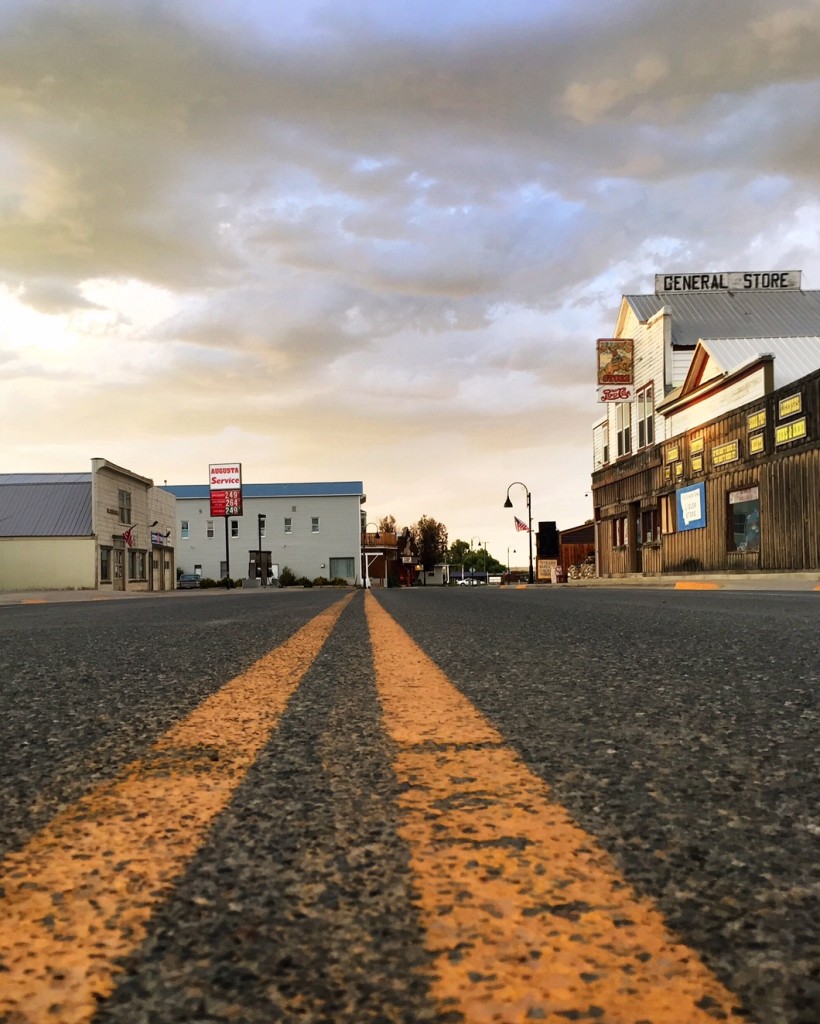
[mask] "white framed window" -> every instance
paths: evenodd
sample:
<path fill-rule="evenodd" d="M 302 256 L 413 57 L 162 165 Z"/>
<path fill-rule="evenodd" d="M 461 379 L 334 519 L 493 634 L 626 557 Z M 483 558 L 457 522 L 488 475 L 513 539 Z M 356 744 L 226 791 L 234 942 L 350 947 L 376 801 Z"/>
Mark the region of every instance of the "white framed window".
<path fill-rule="evenodd" d="M 190 535 L 190 529 L 188 520 L 181 520 L 181 539 L 188 539 Z"/>
<path fill-rule="evenodd" d="M 315 533 L 319 533 L 319 524 L 320 522 L 319 517 L 312 517 L 311 522 L 311 532 L 315 534 Z"/>
<path fill-rule="evenodd" d="M 239 525 L 238 520 L 231 520 L 231 537 L 235 538 L 239 536 Z"/>
<path fill-rule="evenodd" d="M 213 520 L 206 520 L 206 534 L 208 538 L 214 538 L 214 524 Z"/>
<path fill-rule="evenodd" d="M 608 421 L 603 424 L 601 435 L 602 447 L 602 460 L 605 465 L 609 462 L 609 425 Z"/>
<path fill-rule="evenodd" d="M 631 452 L 631 403 L 617 403 L 616 410 L 617 454 L 619 458 Z"/>
<path fill-rule="evenodd" d="M 292 517 L 284 517 L 284 534 L 292 534 Z"/>
<path fill-rule="evenodd" d="M 637 392 L 636 398 L 638 427 L 638 448 L 654 445 L 654 397 L 653 384 L 650 383 Z"/>

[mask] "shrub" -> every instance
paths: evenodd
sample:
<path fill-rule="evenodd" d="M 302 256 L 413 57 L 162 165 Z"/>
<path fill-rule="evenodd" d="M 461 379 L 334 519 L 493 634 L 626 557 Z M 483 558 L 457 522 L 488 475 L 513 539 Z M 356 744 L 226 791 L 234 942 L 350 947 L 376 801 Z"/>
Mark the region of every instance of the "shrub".
<path fill-rule="evenodd" d="M 330 585 L 338 587 L 341 586 L 348 586 L 348 583 L 346 579 L 339 577 L 335 577 L 330 580 Z"/>
<path fill-rule="evenodd" d="M 200 588 L 211 588 L 215 587 L 219 585 L 217 581 L 212 578 L 204 577 L 200 579 Z"/>
<path fill-rule="evenodd" d="M 289 567 L 285 566 L 281 569 L 279 576 L 279 587 L 286 587 L 295 585 L 297 581 L 294 573 Z"/>
<path fill-rule="evenodd" d="M 329 585 L 329 581 L 326 577 L 322 576 L 317 576 L 313 581 L 313 586 L 325 586 Z"/>
<path fill-rule="evenodd" d="M 301 586 L 305 588 L 313 588 L 313 582 L 306 577 L 303 576 L 296 580 L 296 585 Z"/>

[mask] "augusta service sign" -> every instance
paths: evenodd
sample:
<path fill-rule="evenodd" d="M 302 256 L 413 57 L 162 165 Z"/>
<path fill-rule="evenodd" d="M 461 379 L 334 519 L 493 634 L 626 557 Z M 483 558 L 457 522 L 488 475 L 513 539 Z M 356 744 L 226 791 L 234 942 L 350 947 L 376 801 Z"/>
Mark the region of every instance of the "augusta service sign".
<path fill-rule="evenodd" d="M 209 465 L 210 509 L 211 517 L 243 516 L 242 501 L 241 464 L 230 464 L 223 463 Z"/>

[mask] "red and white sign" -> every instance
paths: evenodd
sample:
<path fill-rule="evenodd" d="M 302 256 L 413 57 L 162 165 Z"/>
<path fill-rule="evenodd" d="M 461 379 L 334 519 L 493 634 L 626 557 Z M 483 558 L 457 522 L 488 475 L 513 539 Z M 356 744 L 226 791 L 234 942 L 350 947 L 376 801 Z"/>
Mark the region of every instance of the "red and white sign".
<path fill-rule="evenodd" d="M 630 384 L 613 385 L 599 386 L 597 390 L 598 394 L 598 401 L 603 403 L 620 402 L 628 402 L 633 400 L 635 395 L 635 388 Z"/>
<path fill-rule="evenodd" d="M 242 500 L 241 473 L 241 464 L 232 464 L 222 463 L 209 465 L 210 513 L 211 517 L 243 516 Z"/>
<path fill-rule="evenodd" d="M 241 464 L 230 464 L 223 463 L 209 465 L 209 478 L 211 491 L 218 490 L 241 489 Z"/>

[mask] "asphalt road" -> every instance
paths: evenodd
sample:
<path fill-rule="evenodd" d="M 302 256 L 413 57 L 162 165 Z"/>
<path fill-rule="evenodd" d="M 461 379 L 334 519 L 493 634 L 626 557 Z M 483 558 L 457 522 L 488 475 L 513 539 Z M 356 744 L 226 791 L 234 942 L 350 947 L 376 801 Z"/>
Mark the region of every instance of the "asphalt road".
<path fill-rule="evenodd" d="M 566 1021 L 684 1024 L 739 1018 L 765 1024 L 816 1024 L 820 1019 L 820 833 L 817 694 L 820 681 L 820 594 L 561 588 L 419 588 L 384 591 L 194 592 L 165 597 L 0 608 L 0 1016 L 1 1024 L 303 1022 L 346 1024 Z"/>

